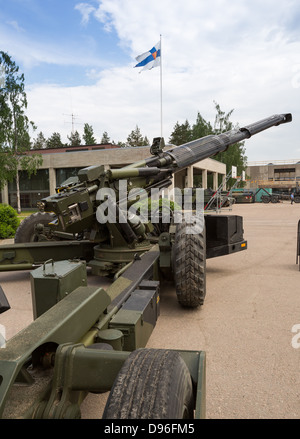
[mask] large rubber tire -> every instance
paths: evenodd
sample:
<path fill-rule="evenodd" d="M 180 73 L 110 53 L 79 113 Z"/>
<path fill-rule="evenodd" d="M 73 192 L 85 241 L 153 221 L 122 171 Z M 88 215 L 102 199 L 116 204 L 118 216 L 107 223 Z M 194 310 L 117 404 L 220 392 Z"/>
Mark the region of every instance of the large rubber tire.
<path fill-rule="evenodd" d="M 182 223 L 178 224 L 176 229 L 173 260 L 173 269 L 177 298 L 178 302 L 184 307 L 194 308 L 203 305 L 206 293 L 206 242 L 205 229 L 204 225 L 199 228 L 199 233 L 191 233 L 190 227 L 195 227 L 183 220 Z"/>
<path fill-rule="evenodd" d="M 176 351 L 153 349 L 138 349 L 130 354 L 120 371 L 113 385 L 104 410 L 103 419 L 193 419 L 194 401 L 191 376 L 185 363 Z"/>
<path fill-rule="evenodd" d="M 34 242 L 38 241 L 37 235 L 35 233 L 35 225 L 40 224 L 46 225 L 54 219 L 54 214 L 46 212 L 37 212 L 25 218 L 21 223 L 16 232 L 14 240 L 15 243 L 21 243 Z"/>

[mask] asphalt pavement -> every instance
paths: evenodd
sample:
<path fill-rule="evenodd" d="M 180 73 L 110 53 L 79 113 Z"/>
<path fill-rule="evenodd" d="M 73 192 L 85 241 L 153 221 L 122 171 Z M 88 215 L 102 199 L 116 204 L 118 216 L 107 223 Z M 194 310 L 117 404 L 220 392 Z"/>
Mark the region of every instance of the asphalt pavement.
<path fill-rule="evenodd" d="M 206 418 L 211 419 L 300 419 L 300 270 L 296 263 L 297 227 L 300 216 L 300 205 L 285 201 L 277 204 L 234 205 L 232 210 L 223 213 L 244 216 L 244 236 L 248 243 L 248 250 L 239 253 L 207 260 L 207 292 L 204 305 L 196 309 L 189 310 L 179 307 L 172 284 L 162 285 L 160 317 L 146 347 L 159 348 L 205 350 L 207 359 L 206 382 Z M 21 272 L 0 273 L 0 283 L 7 296 L 11 306 L 10 310 L 0 315 L 0 324 L 5 326 L 7 340 L 32 321 L 32 308 L 29 271 Z M 82 405 L 82 418 L 100 418 L 108 394 L 101 395 L 90 394 Z M 99 284 L 99 278 L 90 275 L 88 279 L 91 285 Z M 104 286 L 108 284 L 107 280 L 101 280 Z"/>

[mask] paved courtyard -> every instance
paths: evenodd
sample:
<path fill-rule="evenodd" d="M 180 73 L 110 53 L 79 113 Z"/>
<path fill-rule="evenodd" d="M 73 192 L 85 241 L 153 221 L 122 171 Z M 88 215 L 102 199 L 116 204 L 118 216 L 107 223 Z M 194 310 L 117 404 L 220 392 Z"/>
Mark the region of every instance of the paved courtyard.
<path fill-rule="evenodd" d="M 207 376 L 206 413 L 208 419 L 268 419 L 272 418 L 289 419 L 300 417 L 300 276 L 299 267 L 296 263 L 296 249 L 297 225 L 300 218 L 300 205 L 291 205 L 288 201 L 275 204 L 234 205 L 232 210 L 224 213 L 244 216 L 244 235 L 249 247 L 246 251 L 207 261 L 207 293 L 204 305 L 198 309 L 190 310 L 182 309 L 177 303 L 174 287 L 170 284 L 163 285 L 161 293 L 161 307 L 160 316 L 147 346 L 157 348 L 205 350 L 207 358 Z M 6 327 L 7 339 L 32 321 L 32 310 L 29 272 L 10 273 L 0 273 L 0 283 L 10 301 L 11 309 L 0 316 L 0 323 Z M 107 395 L 96 395 L 90 394 L 82 406 L 82 418 L 100 417 Z M 93 276 L 89 276 L 89 283 L 94 285 L 100 280 Z"/>

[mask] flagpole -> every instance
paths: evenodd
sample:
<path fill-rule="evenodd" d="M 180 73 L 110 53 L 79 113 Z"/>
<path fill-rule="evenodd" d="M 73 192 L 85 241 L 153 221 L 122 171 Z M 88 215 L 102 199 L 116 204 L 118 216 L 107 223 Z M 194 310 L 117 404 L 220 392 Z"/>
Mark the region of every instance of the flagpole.
<path fill-rule="evenodd" d="M 163 137 L 163 123 L 162 106 L 162 35 L 160 35 L 160 101 L 161 119 L 161 137 Z"/>

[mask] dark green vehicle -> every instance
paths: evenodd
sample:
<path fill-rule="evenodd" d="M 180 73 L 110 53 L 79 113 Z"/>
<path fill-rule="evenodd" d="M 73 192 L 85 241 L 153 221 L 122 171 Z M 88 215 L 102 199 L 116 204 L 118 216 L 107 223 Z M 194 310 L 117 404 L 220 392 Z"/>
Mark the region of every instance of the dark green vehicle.
<path fill-rule="evenodd" d="M 204 214 L 203 210 L 190 213 L 187 202 L 181 211 L 151 200 L 151 212 L 137 212 L 135 203 L 170 185 L 174 172 L 226 149 L 231 145 L 271 127 L 291 121 L 291 114 L 281 114 L 217 136 L 210 136 L 164 151 L 162 138 L 154 138 L 150 158 L 120 169 L 105 170 L 103 166 L 91 166 L 80 171 L 77 181 L 58 188 L 56 194 L 39 201 L 40 211 L 21 223 L 13 245 L 0 246 L 0 271 L 32 269 L 31 278 L 34 321 L 0 348 L 0 418 L 66 419 L 80 417 L 80 405 L 88 392 L 110 392 L 103 418 L 108 419 L 156 419 L 205 418 L 205 352 L 147 349 L 146 345 L 159 315 L 160 278 L 170 278 L 174 280 L 178 302 L 183 307 L 197 307 L 204 303 L 206 292 L 206 259 L 244 250 L 248 247 L 243 235 L 243 220 L 241 216 Z M 107 289 L 87 286 L 87 266 L 95 275 L 111 277 L 112 283 Z M 0 288 L 0 312 L 7 310 L 9 305 L 4 292 Z"/>
<path fill-rule="evenodd" d="M 241 191 L 242 192 L 235 191 L 232 194 L 236 204 L 250 204 L 255 202 L 255 196 L 253 192 Z"/>

